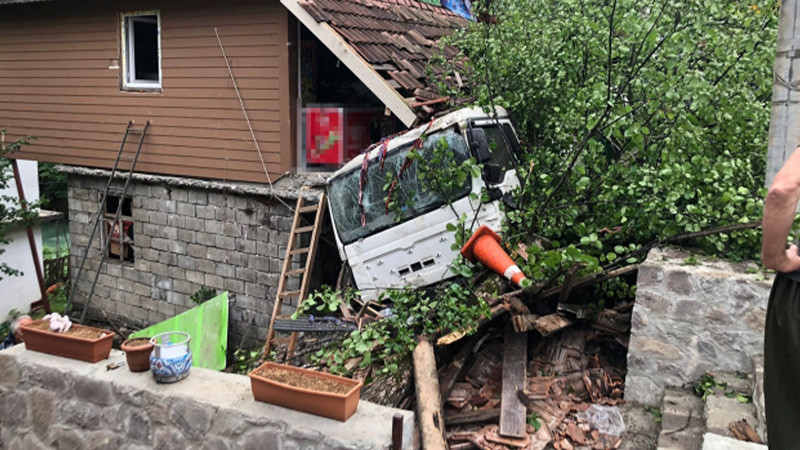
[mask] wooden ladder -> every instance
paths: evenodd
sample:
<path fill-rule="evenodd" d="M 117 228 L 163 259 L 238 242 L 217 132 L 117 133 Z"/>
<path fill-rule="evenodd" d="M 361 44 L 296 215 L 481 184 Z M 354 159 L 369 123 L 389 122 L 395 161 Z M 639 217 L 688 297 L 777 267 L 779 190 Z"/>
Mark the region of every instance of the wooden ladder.
<path fill-rule="evenodd" d="M 276 319 L 286 319 L 290 316 L 280 316 L 283 299 L 297 298 L 297 307 L 298 309 L 308 294 L 309 285 L 319 240 L 319 236 L 326 205 L 326 196 L 324 191 L 320 194 L 319 201 L 315 204 L 307 204 L 302 195 L 298 197 L 283 266 L 279 281 L 265 347 L 265 357 L 268 357 L 275 340 L 275 325 Z M 286 355 L 287 360 L 293 356 L 297 340 L 298 334 L 295 330 L 291 335 Z M 300 281 L 298 290 L 286 290 L 290 277 L 298 277 Z M 309 247 L 297 247 L 301 235 L 310 233 Z M 313 225 L 308 226 L 303 223 L 302 214 L 314 213 L 314 220 Z M 297 269 L 291 269 L 295 256 L 298 256 L 302 267 Z M 305 254 L 305 259 L 299 256 Z"/>

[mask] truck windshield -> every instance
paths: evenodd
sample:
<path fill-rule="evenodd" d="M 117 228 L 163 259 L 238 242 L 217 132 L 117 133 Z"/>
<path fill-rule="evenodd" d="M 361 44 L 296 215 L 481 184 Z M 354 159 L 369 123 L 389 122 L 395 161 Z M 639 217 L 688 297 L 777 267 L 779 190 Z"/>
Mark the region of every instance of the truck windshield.
<path fill-rule="evenodd" d="M 363 192 L 363 205 L 366 222 L 365 226 L 361 226 L 361 210 L 359 206 L 359 199 L 361 168 L 356 169 L 332 180 L 328 190 L 332 214 L 341 241 L 346 244 L 397 225 L 394 212 L 386 213 L 385 200 L 387 193 L 384 187 L 387 183 L 387 174 L 397 175 L 411 148 L 410 144 L 391 151 L 387 156 L 382 171 L 377 159 L 370 160 Z M 413 206 L 402 208 L 402 222 L 431 211 L 443 205 L 444 201 L 442 197 L 426 188 L 417 175 L 417 165 L 416 160 L 405 172 L 393 192 L 393 199 L 398 199 L 405 195 L 413 196 Z M 443 139 L 453 151 L 455 158 L 454 164 L 460 164 L 469 157 L 469 152 L 465 139 L 453 128 L 429 134 L 420 150 L 423 157 L 431 152 L 436 144 Z M 454 198 L 461 198 L 469 193 L 472 181 L 468 179 Z"/>

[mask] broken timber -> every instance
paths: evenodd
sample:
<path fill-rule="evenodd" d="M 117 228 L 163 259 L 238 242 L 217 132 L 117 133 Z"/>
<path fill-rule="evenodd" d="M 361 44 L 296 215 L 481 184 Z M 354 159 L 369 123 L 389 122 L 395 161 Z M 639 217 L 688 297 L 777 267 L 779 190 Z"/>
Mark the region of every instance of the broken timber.
<path fill-rule="evenodd" d="M 505 327 L 504 336 L 502 395 L 499 432 L 500 436 L 508 436 L 518 438 L 526 438 L 526 407 L 519 399 L 517 393 L 525 387 L 527 359 L 527 333 L 516 333 L 511 324 L 507 323 Z"/>
<path fill-rule="evenodd" d="M 440 397 L 433 345 L 426 339 L 422 338 L 412 353 L 418 417 L 423 450 L 435 450 L 447 448 L 444 432 L 444 422 L 442 412 L 442 401 Z"/>

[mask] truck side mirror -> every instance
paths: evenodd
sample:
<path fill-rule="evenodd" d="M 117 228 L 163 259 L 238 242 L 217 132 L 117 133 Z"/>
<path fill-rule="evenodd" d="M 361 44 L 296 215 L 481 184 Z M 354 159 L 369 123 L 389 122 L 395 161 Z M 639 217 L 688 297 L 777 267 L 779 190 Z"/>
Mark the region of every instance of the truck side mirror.
<path fill-rule="evenodd" d="M 502 182 L 504 174 L 502 168 L 497 164 L 489 163 L 485 163 L 483 171 L 484 179 L 489 183 L 496 184 Z"/>
<path fill-rule="evenodd" d="M 468 143 L 470 148 L 477 159 L 478 163 L 483 163 L 489 161 L 491 158 L 491 154 L 484 129 L 480 128 L 469 128 L 467 132 Z"/>

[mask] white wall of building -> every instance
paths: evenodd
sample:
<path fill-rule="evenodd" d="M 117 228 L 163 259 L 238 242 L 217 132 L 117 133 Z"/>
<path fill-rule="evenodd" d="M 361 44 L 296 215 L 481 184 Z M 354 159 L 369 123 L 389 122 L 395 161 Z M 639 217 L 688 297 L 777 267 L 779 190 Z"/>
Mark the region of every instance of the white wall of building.
<path fill-rule="evenodd" d="M 5 275 L 0 275 L 4 278 L 0 281 L 0 321 L 4 320 L 13 308 L 23 313 L 30 310 L 30 304 L 40 299 L 41 295 L 28 241 L 26 230 L 25 226 L 17 226 L 8 235 L 12 242 L 4 246 L 6 251 L 0 257 L 0 261 L 5 262 L 15 269 L 23 271 L 23 275 L 10 277 Z M 39 196 L 38 173 L 38 165 L 36 161 L 29 161 L 19 160 L 18 163 L 26 199 L 30 202 L 38 200 Z M 38 225 L 33 228 L 40 263 L 42 263 L 42 242 L 41 229 Z M 17 196 L 16 184 L 12 178 L 7 189 L 0 191 L 0 195 Z"/>

